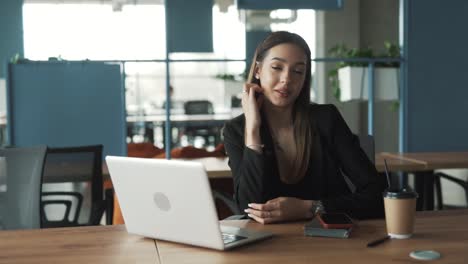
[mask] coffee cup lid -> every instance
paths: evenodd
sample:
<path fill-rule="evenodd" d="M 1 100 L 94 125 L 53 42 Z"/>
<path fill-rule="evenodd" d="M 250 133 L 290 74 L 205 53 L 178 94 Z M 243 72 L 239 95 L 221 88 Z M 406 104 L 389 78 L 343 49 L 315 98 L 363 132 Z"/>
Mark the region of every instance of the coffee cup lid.
<path fill-rule="evenodd" d="M 418 196 L 418 194 L 414 191 L 410 189 L 404 188 L 402 189 L 388 189 L 383 193 L 384 197 L 389 198 L 398 199 L 402 199 L 417 198 Z"/>

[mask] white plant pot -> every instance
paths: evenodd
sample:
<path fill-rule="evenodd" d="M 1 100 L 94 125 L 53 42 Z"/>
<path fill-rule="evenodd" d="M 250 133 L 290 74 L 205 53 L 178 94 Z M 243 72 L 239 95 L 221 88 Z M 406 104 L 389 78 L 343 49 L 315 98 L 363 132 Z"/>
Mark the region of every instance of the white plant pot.
<path fill-rule="evenodd" d="M 359 100 L 368 100 L 368 91 L 369 87 L 368 80 L 368 67 L 353 67 L 347 66 L 338 70 L 338 74 L 340 89 L 340 101 Z M 399 68 L 374 68 L 374 96 L 375 100 L 398 100 L 399 88 L 399 81 L 398 80 Z"/>

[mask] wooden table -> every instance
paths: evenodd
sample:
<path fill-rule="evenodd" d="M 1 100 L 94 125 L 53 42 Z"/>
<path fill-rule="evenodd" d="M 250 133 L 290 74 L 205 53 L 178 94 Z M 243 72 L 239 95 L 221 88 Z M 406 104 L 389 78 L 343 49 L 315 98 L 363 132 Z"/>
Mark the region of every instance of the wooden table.
<path fill-rule="evenodd" d="M 102 264 L 109 263 L 159 263 L 159 261 L 154 240 L 128 234 L 124 226 L 104 226 L 29 230 L 11 231 L 0 231 L 0 263 L 62 263 L 71 264 L 98 263 Z"/>
<path fill-rule="evenodd" d="M 461 224 L 468 221 L 468 210 L 444 211 L 418 212 L 415 228 L 415 234 L 412 239 L 402 240 L 392 240 L 374 248 L 366 248 L 367 243 L 386 234 L 385 220 L 362 221 L 358 223 L 358 227 L 354 229 L 349 239 L 340 239 L 309 237 L 303 235 L 303 229 L 304 222 L 289 223 L 263 226 L 253 222 L 244 223 L 240 222 L 231 222 L 230 225 L 240 226 L 244 225 L 249 228 L 273 232 L 276 236 L 270 240 L 247 246 L 228 252 L 220 252 L 167 242 L 158 241 L 158 251 L 163 264 L 168 263 L 255 263 L 259 264 L 290 263 L 380 263 L 414 263 L 418 262 L 408 257 L 411 251 L 424 249 L 435 250 L 441 253 L 443 257 L 435 263 L 465 263 L 468 258 L 467 244 L 468 236 L 468 225 Z"/>
<path fill-rule="evenodd" d="M 375 158 L 375 165 L 379 173 L 380 172 L 385 172 L 384 165 L 384 159 L 386 159 L 388 167 L 390 172 L 394 172 L 403 171 L 407 172 L 418 171 L 427 169 L 427 165 L 422 163 L 385 155 L 377 154 Z M 193 161 L 202 163 L 206 167 L 207 174 L 210 179 L 223 178 L 232 178 L 232 173 L 228 164 L 229 159 L 226 157 L 221 158 L 213 157 L 205 157 L 207 158 L 184 159 L 183 160 Z M 103 175 L 108 175 L 107 167 L 103 166 Z"/>
<path fill-rule="evenodd" d="M 441 169 L 451 169 L 468 168 L 468 152 L 421 152 L 419 153 L 380 153 L 385 157 L 398 159 L 409 162 L 417 163 L 423 166 L 424 168 L 412 171 L 415 176 L 415 190 L 421 195 L 417 202 L 417 208 L 423 210 L 434 210 L 434 180 L 435 182 L 434 170 Z"/>
<path fill-rule="evenodd" d="M 214 157 L 205 157 L 207 158 L 185 159 L 183 160 L 198 162 L 203 164 L 206 170 L 207 174 L 210 179 L 225 178 L 232 178 L 232 173 L 228 164 L 229 159 L 224 157 L 220 158 Z"/>
<path fill-rule="evenodd" d="M 349 239 L 340 239 L 309 237 L 303 235 L 303 222 L 298 222 L 270 225 L 263 225 L 249 221 L 229 221 L 224 224 L 236 226 L 246 226 L 253 229 L 271 231 L 276 235 L 271 239 L 224 252 L 161 241 L 157 241 L 157 250 L 153 240 L 127 234 L 123 226 L 105 226 L 19 231 L 0 231 L 0 263 L 100 263 L 170 263 L 269 263 L 360 263 L 420 263 L 408 257 L 412 250 L 435 250 L 441 253 L 442 258 L 434 263 L 465 263 L 468 258 L 467 244 L 468 236 L 468 214 L 468 210 L 454 210 L 450 211 L 434 211 L 418 212 L 415 224 L 415 235 L 409 240 L 392 240 L 373 248 L 366 248 L 367 243 L 385 234 L 385 220 L 360 221 Z"/>
<path fill-rule="evenodd" d="M 434 169 L 468 168 L 468 152 L 414 153 L 393 153 L 383 152 L 375 155 L 375 164 L 377 171 L 381 173 L 385 172 L 384 163 L 386 159 L 389 172 L 405 172 L 412 173 L 416 176 L 415 184 L 415 188 L 419 195 L 417 206 L 418 210 L 434 210 Z M 193 160 L 204 164 L 210 179 L 224 179 L 232 178 L 232 173 L 228 165 L 228 158 L 204 158 Z"/>
<path fill-rule="evenodd" d="M 385 159 L 387 162 L 387 164 L 389 172 L 398 172 L 402 171 L 407 172 L 411 172 L 423 170 L 426 168 L 426 165 L 419 162 L 412 161 L 390 156 L 382 155 L 384 154 L 380 153 L 375 155 L 375 165 L 378 172 L 385 172 L 384 161 Z"/>
<path fill-rule="evenodd" d="M 377 154 L 375 158 L 375 165 L 379 173 L 380 172 L 385 172 L 384 165 L 384 159 L 386 159 L 388 167 L 390 172 L 406 171 L 407 172 L 425 170 L 427 166 L 421 163 L 394 157 Z M 210 178 L 232 178 L 232 173 L 228 165 L 228 158 L 219 158 L 210 157 L 206 158 L 190 159 L 190 161 L 194 161 L 202 163 L 205 167 Z"/>
<path fill-rule="evenodd" d="M 394 158 L 410 162 L 417 163 L 424 165 L 424 170 L 449 169 L 464 168 L 468 168 L 468 152 L 432 152 L 410 153 L 389 153 L 385 152 L 380 155 L 387 157 Z"/>

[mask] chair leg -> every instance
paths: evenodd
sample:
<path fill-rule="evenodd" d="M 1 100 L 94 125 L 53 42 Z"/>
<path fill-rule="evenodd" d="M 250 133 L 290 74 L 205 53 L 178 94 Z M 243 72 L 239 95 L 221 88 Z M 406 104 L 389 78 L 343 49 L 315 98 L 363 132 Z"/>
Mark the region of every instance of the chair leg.
<path fill-rule="evenodd" d="M 437 210 L 442 210 L 443 208 L 443 201 L 441 187 L 441 180 L 439 176 L 435 175 L 434 183 L 435 185 L 437 200 Z"/>
<path fill-rule="evenodd" d="M 106 225 L 112 225 L 113 215 L 114 207 L 113 209 L 114 201 L 114 192 L 112 188 L 110 188 L 105 190 L 105 196 L 106 210 L 105 208 L 106 216 Z"/>
<path fill-rule="evenodd" d="M 468 206 L 468 186 L 465 186 L 464 190 L 465 189 L 466 204 L 467 208 Z"/>

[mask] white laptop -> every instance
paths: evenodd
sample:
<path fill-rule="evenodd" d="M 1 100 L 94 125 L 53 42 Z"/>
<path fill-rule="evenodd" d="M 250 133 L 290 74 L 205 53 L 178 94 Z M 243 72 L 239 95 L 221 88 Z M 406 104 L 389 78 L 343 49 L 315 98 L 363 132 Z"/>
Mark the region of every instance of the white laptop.
<path fill-rule="evenodd" d="M 220 250 L 224 250 L 255 241 L 272 237 L 271 233 L 250 230 L 220 225 L 214 203 L 207 175 L 203 165 L 197 162 L 121 157 L 107 156 L 106 160 L 115 191 L 119 201 L 126 227 L 128 232 L 156 239 L 165 240 Z"/>

